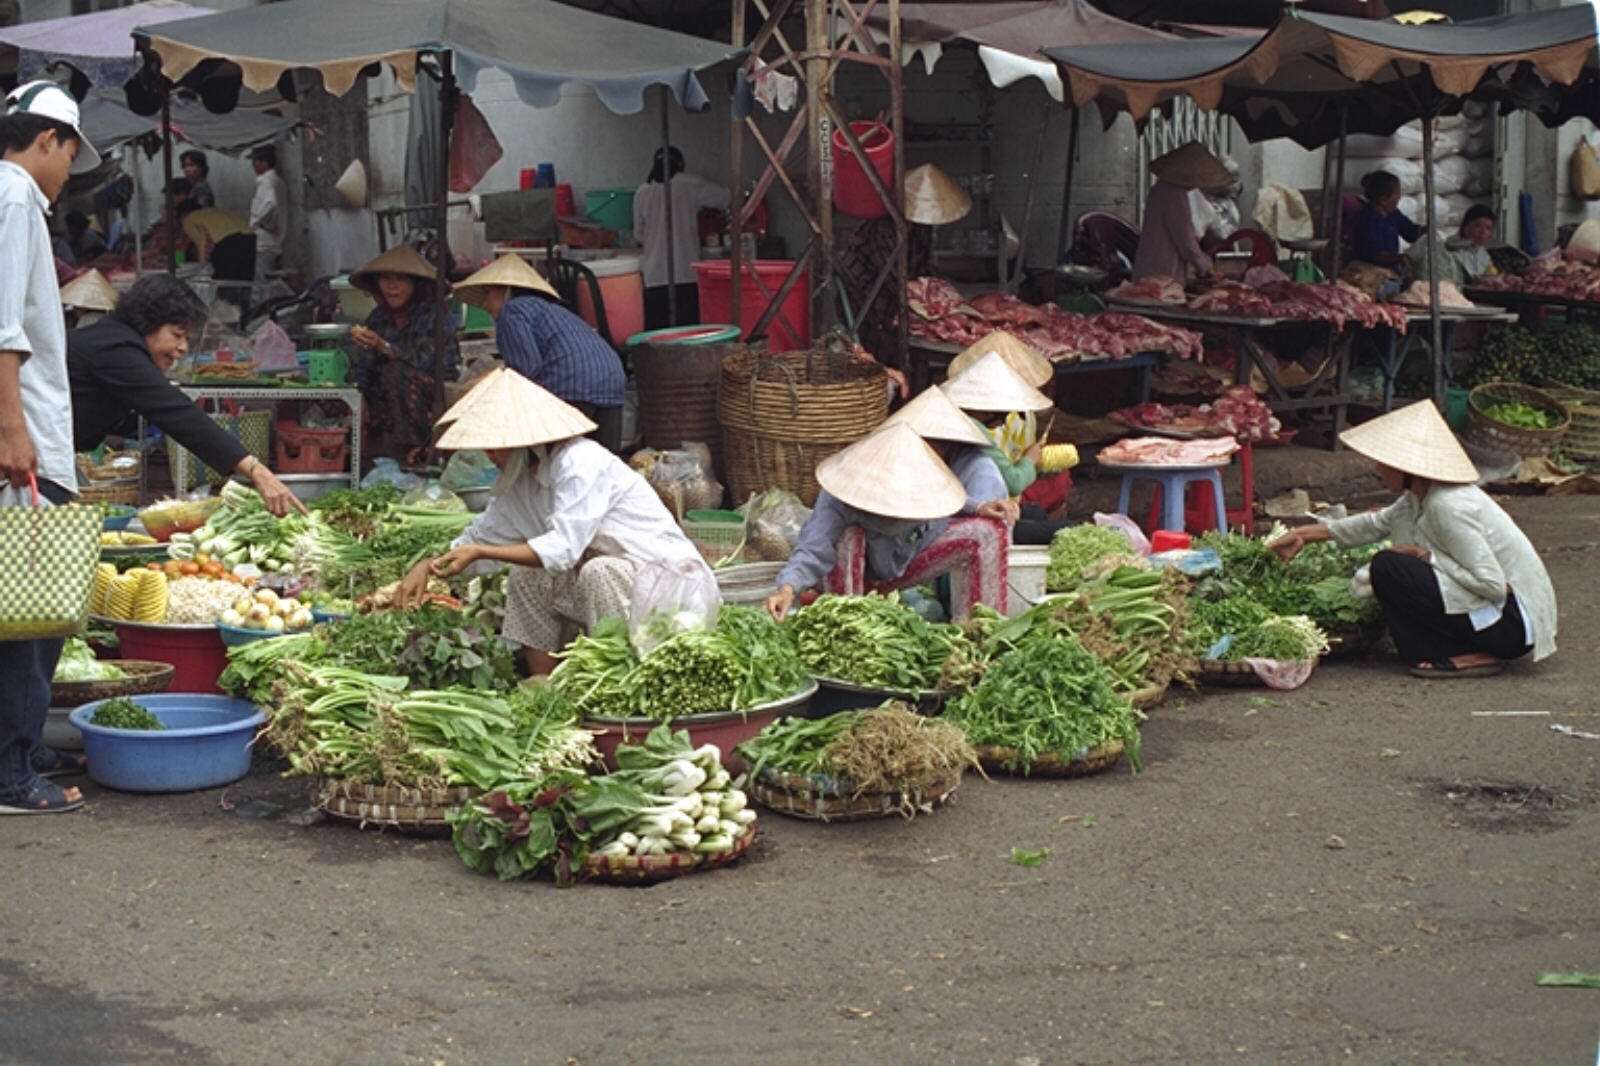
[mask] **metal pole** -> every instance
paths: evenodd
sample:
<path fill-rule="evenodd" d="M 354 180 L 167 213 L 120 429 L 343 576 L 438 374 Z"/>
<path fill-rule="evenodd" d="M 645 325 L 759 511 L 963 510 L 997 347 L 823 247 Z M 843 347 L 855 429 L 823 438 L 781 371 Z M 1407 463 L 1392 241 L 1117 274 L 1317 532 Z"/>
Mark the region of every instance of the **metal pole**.
<path fill-rule="evenodd" d="M 130 204 L 130 211 L 132 216 L 135 253 L 135 274 L 143 266 L 142 250 L 142 212 L 140 204 L 140 186 L 137 174 L 138 150 L 131 142 L 122 152 L 124 162 L 127 166 L 133 189 L 133 193 Z"/>
<path fill-rule="evenodd" d="M 729 246 L 730 270 L 729 317 L 732 323 L 739 324 L 742 320 L 742 242 L 744 223 L 745 197 L 742 175 L 742 121 L 730 111 L 730 242 Z M 734 47 L 743 47 L 746 30 L 745 24 L 746 0 L 732 0 L 732 26 L 730 40 Z M 747 77 L 742 66 L 733 75 L 737 78 Z"/>
<path fill-rule="evenodd" d="M 1425 219 L 1428 262 L 1430 341 L 1433 365 L 1433 399 L 1442 412 L 1445 408 L 1446 369 L 1444 362 L 1439 296 L 1439 260 L 1440 250 L 1434 210 L 1435 188 L 1433 137 L 1433 115 L 1425 111 L 1421 119 L 1422 127 L 1424 177 L 1424 194 L 1426 201 Z"/>
<path fill-rule="evenodd" d="M 889 82 L 893 137 L 893 162 L 890 210 L 896 222 L 896 248 L 891 297 L 895 315 L 895 351 L 890 358 L 892 364 L 904 370 L 912 369 L 910 362 L 906 290 L 909 279 L 909 259 L 910 223 L 905 216 L 905 137 L 903 68 L 901 62 L 902 45 L 900 0 L 889 0 L 889 64 L 886 77 Z M 862 307 L 857 315 L 865 317 L 870 307 Z M 881 358 L 883 353 L 872 353 Z"/>
<path fill-rule="evenodd" d="M 1345 178 L 1346 150 L 1346 127 L 1348 115 L 1348 104 L 1342 103 L 1340 109 L 1340 134 L 1338 142 L 1333 195 L 1333 234 L 1331 262 L 1331 281 L 1336 281 L 1341 268 L 1343 232 L 1343 220 L 1342 200 Z"/>
<path fill-rule="evenodd" d="M 828 117 L 830 33 L 829 3 L 825 0 L 805 0 L 806 47 L 804 64 L 808 130 L 807 189 L 812 198 L 819 226 L 817 236 L 818 254 L 812 264 L 812 322 L 814 335 L 824 333 L 836 322 L 833 280 L 835 240 L 832 201 L 828 184 L 831 170 L 829 163 Z"/>
<path fill-rule="evenodd" d="M 163 215 L 165 220 L 166 238 L 166 260 L 168 273 L 176 273 L 176 207 L 171 192 L 173 161 L 173 149 L 171 123 L 171 84 L 164 83 L 162 100 L 163 166 L 164 176 L 161 193 L 165 203 Z"/>
<path fill-rule="evenodd" d="M 668 324 L 675 327 L 678 323 L 676 266 L 675 257 L 674 207 L 671 186 L 672 171 L 670 153 L 670 125 L 669 120 L 670 92 L 663 83 L 661 90 L 660 121 L 664 211 L 666 234 L 666 255 L 668 266 Z M 736 276 L 732 282 L 736 288 L 739 282 Z"/>
<path fill-rule="evenodd" d="M 1026 257 L 1039 172 L 1042 166 L 1042 160 L 1051 109 L 1040 108 L 1041 122 L 1029 175 L 1022 226 L 1017 254 L 1017 269 L 1009 276 L 1007 290 L 1014 293 L 1026 269 Z M 1001 249 L 1002 262 L 1005 258 L 1004 251 L 1005 236 L 1002 214 Z"/>
<path fill-rule="evenodd" d="M 1079 134 L 1080 112 L 1075 106 L 1071 113 L 1062 191 L 1061 211 L 1058 227 L 1057 251 L 1054 265 L 1059 265 L 1066 254 L 1071 236 L 1071 223 L 1070 204 Z"/>
<path fill-rule="evenodd" d="M 456 97 L 456 88 L 453 70 L 453 51 L 438 51 L 439 77 L 440 136 L 438 209 L 435 250 L 437 280 L 435 287 L 438 303 L 434 332 L 433 374 L 436 392 L 434 399 L 436 413 L 442 414 L 444 402 L 445 336 L 449 305 L 448 289 L 450 256 L 448 247 L 447 216 L 449 198 L 450 148 Z"/>

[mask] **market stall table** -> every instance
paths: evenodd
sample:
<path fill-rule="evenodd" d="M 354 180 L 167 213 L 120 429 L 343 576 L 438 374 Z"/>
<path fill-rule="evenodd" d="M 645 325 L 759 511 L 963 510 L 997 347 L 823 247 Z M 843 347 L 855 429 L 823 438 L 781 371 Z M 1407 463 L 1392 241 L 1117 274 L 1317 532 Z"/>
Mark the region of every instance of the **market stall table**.
<path fill-rule="evenodd" d="M 1408 331 L 1402 339 L 1392 327 L 1384 326 L 1378 327 L 1387 335 L 1378 346 L 1379 365 L 1384 375 L 1383 408 L 1387 413 L 1393 406 L 1395 380 L 1406 359 L 1419 340 L 1425 339 L 1421 330 L 1414 327 L 1430 322 L 1427 311 L 1407 311 Z M 1490 307 L 1473 309 L 1459 308 L 1441 308 L 1440 314 L 1443 355 L 1446 367 L 1451 366 L 1454 334 L 1458 325 L 1471 323 L 1504 324 L 1517 322 L 1518 315 L 1506 310 Z"/>
<path fill-rule="evenodd" d="M 1136 396 L 1133 402 L 1140 403 L 1148 400 L 1151 370 L 1157 363 L 1159 354 L 1146 352 L 1120 359 L 1080 359 L 1074 362 L 1052 361 L 1057 377 L 1120 370 L 1133 370 L 1137 372 Z M 912 366 L 911 382 L 914 394 L 919 394 L 932 383 L 933 371 L 947 367 L 954 357 L 963 350 L 963 346 L 949 342 L 911 337 L 909 344 Z"/>
<path fill-rule="evenodd" d="M 1268 385 L 1267 403 L 1275 413 L 1309 410 L 1329 410 L 1332 414 L 1332 435 L 1337 449 L 1337 436 L 1344 428 L 1347 409 L 1352 400 L 1349 388 L 1349 343 L 1335 343 L 1330 361 L 1304 388 L 1300 395 L 1291 395 L 1288 387 L 1281 382 L 1274 368 L 1257 357 L 1254 335 L 1259 332 L 1295 328 L 1322 328 L 1338 339 L 1330 322 L 1313 319 L 1230 315 L 1192 311 L 1181 305 L 1162 306 L 1146 302 L 1130 302 L 1110 300 L 1110 308 L 1187 328 L 1203 330 L 1208 327 L 1225 331 L 1227 345 L 1239 357 L 1235 380 L 1241 384 L 1250 382 L 1252 370 L 1258 370 Z M 1328 384 L 1331 373 L 1332 393 L 1322 391 Z"/>
<path fill-rule="evenodd" d="M 1600 321 L 1600 304 L 1558 295 L 1521 291 L 1470 287 L 1463 289 L 1463 295 L 1474 302 L 1501 308 L 1535 328 L 1543 326 L 1546 310 L 1556 310 L 1570 322 L 1588 321 L 1592 323 Z"/>

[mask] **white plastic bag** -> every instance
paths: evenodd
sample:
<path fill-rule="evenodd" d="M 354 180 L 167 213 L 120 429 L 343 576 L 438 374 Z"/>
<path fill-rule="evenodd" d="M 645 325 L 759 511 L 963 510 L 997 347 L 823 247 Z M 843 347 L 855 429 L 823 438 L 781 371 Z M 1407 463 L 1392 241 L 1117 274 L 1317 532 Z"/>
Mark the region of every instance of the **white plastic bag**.
<path fill-rule="evenodd" d="M 403 492 L 412 491 L 425 483 L 418 476 L 401 470 L 396 460 L 388 457 L 381 457 L 375 461 L 373 469 L 361 479 L 360 486 L 366 488 L 385 482 L 393 484 Z"/>
<path fill-rule="evenodd" d="M 681 521 L 689 510 L 716 509 L 721 503 L 723 488 L 713 475 L 709 449 L 703 444 L 688 442 L 680 449 L 661 451 L 645 449 L 635 454 L 629 464 L 643 476 L 674 516 Z"/>
<path fill-rule="evenodd" d="M 1143 557 L 1151 553 L 1151 543 L 1137 524 L 1125 514 L 1095 512 L 1093 519 L 1094 523 L 1099 526 L 1115 529 L 1124 534 L 1131 542 L 1135 551 Z"/>
<path fill-rule="evenodd" d="M 250 336 L 251 356 L 258 370 L 267 371 L 293 369 L 298 365 L 295 346 L 285 331 L 274 322 L 267 320 Z"/>
<path fill-rule="evenodd" d="M 720 604 L 720 594 L 716 580 L 710 568 L 698 559 L 682 559 L 674 561 L 653 560 L 643 565 L 636 578 L 630 605 L 629 624 L 631 640 L 641 658 L 666 640 L 679 633 L 696 629 L 709 629 L 716 625 Z"/>
<path fill-rule="evenodd" d="M 781 489 L 770 489 L 751 498 L 742 509 L 747 521 L 746 536 L 748 545 L 762 561 L 786 562 L 793 552 L 800 532 L 811 513 L 796 495 Z"/>

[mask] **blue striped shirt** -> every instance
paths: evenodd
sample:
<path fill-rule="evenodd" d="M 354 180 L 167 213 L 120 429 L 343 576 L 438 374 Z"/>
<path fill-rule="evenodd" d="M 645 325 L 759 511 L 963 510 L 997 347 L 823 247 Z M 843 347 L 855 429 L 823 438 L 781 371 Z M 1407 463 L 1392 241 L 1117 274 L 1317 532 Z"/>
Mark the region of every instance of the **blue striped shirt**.
<path fill-rule="evenodd" d="M 625 377 L 619 356 L 583 319 L 560 305 L 536 294 L 512 298 L 505 304 L 496 320 L 496 338 L 506 365 L 569 403 L 590 405 L 596 407 L 617 407 L 623 405 Z"/>

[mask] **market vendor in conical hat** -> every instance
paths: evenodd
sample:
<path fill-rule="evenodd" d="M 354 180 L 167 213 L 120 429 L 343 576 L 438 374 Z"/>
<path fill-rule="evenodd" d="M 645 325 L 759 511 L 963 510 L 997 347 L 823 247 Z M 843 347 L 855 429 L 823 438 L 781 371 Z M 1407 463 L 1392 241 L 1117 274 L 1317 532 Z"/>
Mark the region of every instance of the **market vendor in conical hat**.
<path fill-rule="evenodd" d="M 1375 554 L 1370 565 L 1371 589 L 1382 606 L 1397 650 L 1414 675 L 1428 679 L 1482 676 L 1499 672 L 1504 662 L 1532 653 L 1535 662 L 1555 652 L 1557 608 L 1553 587 L 1539 554 L 1511 517 L 1475 484 L 1480 474 L 1431 401 L 1421 401 L 1343 432 L 1339 440 L 1375 463 L 1387 489 L 1401 494 L 1386 509 L 1296 529 L 1268 544 L 1282 559 L 1293 558 L 1306 543 L 1332 539 L 1344 547 L 1390 541 L 1394 547 Z"/>
<path fill-rule="evenodd" d="M 506 254 L 456 285 L 455 292 L 462 301 L 487 310 L 495 319 L 495 337 L 506 366 L 575 407 L 596 423 L 595 438 L 614 452 L 620 449 L 625 373 L 618 355 L 585 320 L 563 305 L 556 289 L 519 255 Z"/>
<path fill-rule="evenodd" d="M 449 577 L 479 563 L 511 564 L 503 637 L 523 648 L 531 674 L 548 674 L 554 666 L 553 655 L 604 617 L 627 617 L 637 572 L 650 561 L 707 566 L 649 484 L 607 449 L 584 436 L 596 427 L 587 416 L 511 370 L 499 369 L 488 375 L 444 415 L 438 447 L 445 450 L 482 449 L 501 471 L 487 507 L 443 556 L 421 562 L 403 579 L 395 601 L 402 607 L 421 601 L 430 577 Z"/>
<path fill-rule="evenodd" d="M 353 327 L 349 336 L 358 349 L 354 378 L 363 398 L 367 437 L 363 445 L 368 454 L 414 463 L 432 442 L 432 407 L 439 390 L 435 376 L 439 305 L 436 270 L 411 245 L 401 244 L 378 256 L 349 275 L 350 284 L 374 296 L 375 305 L 362 325 Z M 444 324 L 442 369 L 452 380 L 460 357 L 454 318 Z"/>
<path fill-rule="evenodd" d="M 1214 264 L 1201 248 L 1194 226 L 1189 194 L 1191 190 L 1227 187 L 1235 178 L 1216 156 L 1198 142 L 1189 142 L 1150 162 L 1149 169 L 1156 179 L 1147 196 L 1144 218 L 1131 277 L 1136 281 L 1149 277 L 1167 277 L 1182 285 L 1190 268 L 1199 276 L 1214 276 Z"/>
<path fill-rule="evenodd" d="M 819 464 L 816 477 L 822 490 L 766 605 L 770 613 L 780 620 L 793 605 L 798 593 L 819 586 L 836 565 L 839 539 L 850 525 L 860 526 L 866 534 L 867 579 L 890 582 L 904 574 L 914 559 L 936 541 L 955 515 L 975 515 L 1014 523 L 1018 512 L 993 461 L 983 454 L 988 438 L 934 386 L 901 409 L 878 430 Z M 952 484 L 961 491 L 953 496 Z"/>

